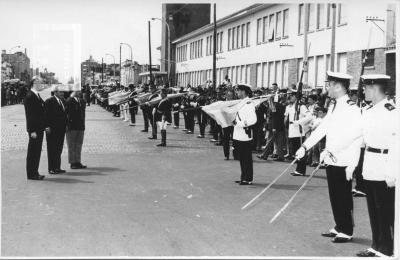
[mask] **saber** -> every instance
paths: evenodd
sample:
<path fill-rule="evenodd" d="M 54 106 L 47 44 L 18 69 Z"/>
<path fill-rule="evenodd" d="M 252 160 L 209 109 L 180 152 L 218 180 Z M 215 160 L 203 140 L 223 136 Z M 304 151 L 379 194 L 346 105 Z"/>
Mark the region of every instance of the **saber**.
<path fill-rule="evenodd" d="M 276 214 L 270 221 L 269 223 L 272 224 L 280 215 L 290 204 L 301 190 L 303 190 L 303 189 L 311 179 L 316 173 L 322 165 L 322 163 L 320 163 L 314 170 L 306 180 L 303 184 L 289 200 Z"/>
<path fill-rule="evenodd" d="M 294 159 L 288 167 L 279 175 L 265 188 L 257 195 L 245 205 L 240 209 L 243 210 L 247 208 L 249 206 L 256 200 L 264 193 L 284 174 L 292 167 L 297 160 L 298 159 Z"/>

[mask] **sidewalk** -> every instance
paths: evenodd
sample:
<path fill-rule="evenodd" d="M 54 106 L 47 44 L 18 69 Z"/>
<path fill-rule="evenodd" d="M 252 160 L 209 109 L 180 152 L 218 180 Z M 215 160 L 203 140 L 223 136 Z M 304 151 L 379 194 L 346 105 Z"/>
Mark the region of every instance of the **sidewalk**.
<path fill-rule="evenodd" d="M 370 230 L 365 198 L 355 198 L 355 235 L 353 244 L 332 244 L 329 239 L 323 238 L 319 234 L 333 225 L 324 170 L 320 171 L 274 224 L 270 226 L 269 221 L 306 179 L 286 175 L 263 196 L 254 207 L 242 212 L 240 208 L 259 192 L 286 167 L 287 163 L 254 160 L 254 186 L 239 186 L 233 182 L 240 176 L 239 162 L 235 161 L 224 161 L 222 147 L 213 145 L 209 140 L 197 138 L 198 125 L 194 135 L 185 134 L 179 129 L 168 129 L 167 148 L 154 147 L 161 140 L 153 141 L 147 139 L 148 134 L 139 132 L 144 128 L 141 114 L 137 116 L 138 126 L 132 127 L 95 104 L 88 107 L 82 161 L 89 168 L 84 170 L 70 170 L 67 163 L 67 150 L 65 145 L 62 160 L 62 167 L 67 170 L 66 174 L 54 176 L 47 175 L 47 156 L 44 142 L 39 172 L 47 176 L 43 182 L 26 180 L 25 165 L 27 138 L 22 104 L 1 108 L 2 200 L 2 256 L 180 256 L 227 256 L 354 256 L 356 252 L 370 246 Z"/>

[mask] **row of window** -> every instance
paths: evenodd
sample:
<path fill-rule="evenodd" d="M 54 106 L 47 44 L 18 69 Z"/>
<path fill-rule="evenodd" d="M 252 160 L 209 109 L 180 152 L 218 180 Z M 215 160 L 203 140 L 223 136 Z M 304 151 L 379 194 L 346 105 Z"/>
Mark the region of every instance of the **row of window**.
<path fill-rule="evenodd" d="M 176 61 L 179 62 L 186 61 L 187 59 L 187 44 L 183 45 L 179 47 L 177 47 L 176 56 Z"/>
<path fill-rule="evenodd" d="M 228 29 L 228 51 L 229 51 L 246 47 L 250 47 L 250 22 L 248 22 Z"/>
<path fill-rule="evenodd" d="M 280 40 L 283 36 L 283 38 L 288 37 L 288 29 L 289 9 L 284 9 L 286 10 L 281 11 L 265 16 L 261 18 L 257 19 L 257 44 L 263 43 L 275 40 Z"/>
<path fill-rule="evenodd" d="M 195 59 L 203 57 L 203 39 L 200 39 L 195 41 L 191 43 L 190 44 L 190 59 Z"/>
<path fill-rule="evenodd" d="M 332 4 L 309 4 L 309 26 L 308 31 L 311 32 L 315 30 L 320 30 L 326 28 L 330 28 L 332 24 L 332 16 L 333 12 Z M 337 8 L 337 24 L 340 25 L 346 24 L 347 20 L 346 6 L 342 4 L 338 4 L 336 10 Z M 304 33 L 304 20 L 305 8 L 304 4 L 300 4 L 299 7 L 298 33 L 300 34 Z"/>
<path fill-rule="evenodd" d="M 291 80 L 296 82 L 289 82 L 289 60 L 282 60 L 266 62 L 256 64 L 255 78 L 256 80 L 254 87 L 260 88 L 262 87 L 266 88 L 271 86 L 273 83 L 277 83 L 279 87 L 287 88 L 291 84 L 296 83 L 300 74 L 301 74 L 303 61 L 300 57 L 297 61 L 297 78 Z M 330 69 L 330 54 L 309 57 L 308 62 L 308 71 L 303 78 L 303 82 L 309 86 L 314 87 L 321 87 L 325 85 L 326 71 Z M 239 65 L 241 66 L 236 66 L 221 68 L 217 68 L 217 85 L 222 84 L 223 80 L 226 75 L 231 79 L 232 84 L 244 83 L 251 84 L 251 65 Z M 185 86 L 189 84 L 192 86 L 197 86 L 205 83 L 206 80 L 212 80 L 212 69 L 208 70 L 196 71 L 177 74 L 178 86 Z M 347 53 L 338 53 L 336 58 L 335 71 L 347 73 Z M 374 61 L 374 52 L 369 52 L 369 65 L 373 67 Z"/>
<path fill-rule="evenodd" d="M 212 55 L 213 53 L 213 48 L 214 44 L 213 39 L 213 35 L 211 35 L 206 38 L 206 56 Z M 222 53 L 223 51 L 222 44 L 223 36 L 223 32 L 218 32 L 216 35 L 216 52 L 218 53 Z"/>

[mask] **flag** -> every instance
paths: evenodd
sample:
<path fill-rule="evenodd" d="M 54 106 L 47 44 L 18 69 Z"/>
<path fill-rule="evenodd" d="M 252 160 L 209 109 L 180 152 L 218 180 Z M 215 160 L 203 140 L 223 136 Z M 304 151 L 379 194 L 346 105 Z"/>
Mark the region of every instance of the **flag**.
<path fill-rule="evenodd" d="M 109 93 L 108 96 L 109 105 L 114 105 L 121 104 L 127 102 L 128 102 L 129 97 L 131 93 L 132 92 L 119 91 L 116 91 Z"/>
<path fill-rule="evenodd" d="M 202 107 L 202 110 L 215 120 L 222 128 L 228 127 L 233 125 L 233 121 L 235 120 L 237 112 L 240 108 L 240 104 L 241 100 L 231 100 L 229 101 L 218 101 L 208 105 Z M 272 95 L 268 95 L 266 96 L 262 96 L 251 99 L 255 107 L 259 106 L 262 103 L 268 100 Z"/>

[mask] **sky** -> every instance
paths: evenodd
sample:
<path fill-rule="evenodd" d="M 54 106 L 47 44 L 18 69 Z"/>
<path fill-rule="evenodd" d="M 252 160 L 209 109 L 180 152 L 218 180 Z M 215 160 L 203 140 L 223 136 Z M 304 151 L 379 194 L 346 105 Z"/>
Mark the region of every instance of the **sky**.
<path fill-rule="evenodd" d="M 23 51 L 26 47 L 28 55 L 31 59 L 31 67 L 39 67 L 40 71 L 45 68 L 56 73 L 56 77 L 63 83 L 73 75 L 77 75 L 80 68 L 80 61 L 88 59 L 91 54 L 95 60 L 100 61 L 103 56 L 105 64 L 113 62 L 113 58 L 105 53 L 113 55 L 119 64 L 119 42 L 129 43 L 133 49 L 133 59 L 141 64 L 148 63 L 148 31 L 147 22 L 152 16 L 161 18 L 162 4 L 166 1 L 156 0 L 24 0 L 0 0 L 0 49 L 8 51 L 19 44 L 22 48 L 15 48 L 11 51 Z M 217 8 L 217 20 L 252 4 L 252 1 L 230 0 L 228 5 L 224 0 L 216 0 Z M 160 52 L 156 48 L 161 45 L 161 21 L 151 21 L 152 57 L 152 64 L 159 64 Z M 130 58 L 130 52 L 128 47 L 124 46 L 122 50 L 122 60 Z M 67 28 L 53 25 L 68 24 Z M 186 1 L 172 1 L 167 2 L 181 3 Z"/>

